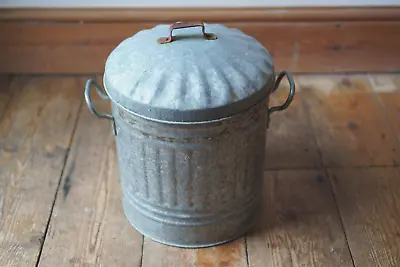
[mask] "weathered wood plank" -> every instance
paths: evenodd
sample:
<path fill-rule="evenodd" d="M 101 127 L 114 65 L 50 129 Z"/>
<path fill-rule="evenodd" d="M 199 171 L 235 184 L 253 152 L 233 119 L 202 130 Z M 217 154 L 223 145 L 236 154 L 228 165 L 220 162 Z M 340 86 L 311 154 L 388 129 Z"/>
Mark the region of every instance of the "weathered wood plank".
<path fill-rule="evenodd" d="M 265 267 L 290 266 L 353 266 L 337 210 L 329 184 L 329 180 L 323 172 L 315 170 L 291 171 L 267 171 L 265 177 L 264 205 L 262 217 L 251 231 L 247 238 L 248 254 L 250 266 Z"/>
<path fill-rule="evenodd" d="M 266 160 L 265 165 L 267 169 L 307 168 L 312 167 L 317 167 L 322 165 L 316 141 L 309 116 L 305 110 L 304 105 L 302 100 L 303 96 L 298 82 L 296 82 L 297 87 L 295 97 L 288 109 L 280 112 L 276 112 L 272 114 L 267 136 Z M 271 95 L 270 102 L 270 106 L 282 105 L 286 99 L 289 91 L 287 84 L 283 81 L 281 86 Z"/>
<path fill-rule="evenodd" d="M 374 74 L 369 76 L 372 88 L 377 96 L 380 103 L 385 112 L 388 121 L 396 138 L 400 142 L 400 74 L 378 75 Z"/>
<path fill-rule="evenodd" d="M 400 177 L 400 168 L 391 167 L 387 168 L 357 168 L 335 169 L 328 171 L 334 187 L 334 189 L 350 247 L 354 260 L 356 266 L 369 267 L 377 266 L 394 267 L 399 266 L 400 260 Z"/>
<path fill-rule="evenodd" d="M 245 243 L 243 237 L 229 243 L 209 248 L 195 249 L 183 249 L 167 246 L 153 241 L 145 237 L 143 256 L 143 267 L 186 267 L 193 266 L 204 267 L 208 266 L 223 267 L 227 266 L 232 267 L 247 267 Z"/>
<path fill-rule="evenodd" d="M 101 120 L 92 115 L 85 104 L 80 115 L 76 131 L 58 193 L 42 253 L 39 266 L 59 267 L 64 266 L 139 266 L 142 252 L 142 236 L 131 227 L 122 211 L 122 200 L 114 138 L 109 120 Z M 110 102 L 97 100 L 93 102 L 99 110 L 106 111 Z"/>
<path fill-rule="evenodd" d="M 13 80 L 10 89 L 15 93 L 0 123 L 0 266 L 31 266 L 35 264 L 41 248 L 54 199 L 61 175 L 81 101 L 81 92 L 77 87 L 78 83 L 76 78 L 20 77 Z"/>
<path fill-rule="evenodd" d="M 11 98 L 11 91 L 9 90 L 9 86 L 11 79 L 11 75 L 0 75 L 0 121 L 6 108 Z"/>
<path fill-rule="evenodd" d="M 374 98 L 368 81 L 365 76 L 312 76 L 310 77 L 299 77 L 304 101 L 309 112 L 317 141 L 321 151 L 324 165 L 332 167 L 337 166 L 392 166 L 400 162 L 400 146 L 394 136 L 378 102 Z"/>

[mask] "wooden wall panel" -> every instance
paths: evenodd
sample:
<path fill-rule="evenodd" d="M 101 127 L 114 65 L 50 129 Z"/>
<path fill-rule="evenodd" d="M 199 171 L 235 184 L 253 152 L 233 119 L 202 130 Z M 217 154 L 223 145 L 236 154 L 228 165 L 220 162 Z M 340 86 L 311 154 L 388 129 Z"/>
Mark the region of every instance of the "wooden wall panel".
<path fill-rule="evenodd" d="M 343 72 L 364 72 L 383 71 L 388 72 L 400 70 L 400 8 L 372 9 L 360 8 L 358 13 L 353 9 L 329 9 L 301 9 L 289 8 L 285 10 L 274 10 L 263 8 L 257 10 L 245 9 L 236 10 L 228 9 L 207 10 L 200 9 L 166 10 L 162 13 L 158 10 L 77 10 L 30 10 L 0 10 L 0 32 L 8 33 L 0 35 L 0 73 L 102 73 L 107 56 L 121 41 L 142 29 L 150 28 L 159 23 L 169 23 L 180 18 L 189 19 L 202 19 L 208 23 L 217 22 L 239 29 L 260 41 L 270 52 L 274 58 L 276 69 L 289 69 L 294 72 L 310 73 Z M 136 17 L 129 18 L 129 14 Z M 242 18 L 236 14 L 243 14 Z"/>
<path fill-rule="evenodd" d="M 49 8 L 0 8 L 0 20 L 13 21 L 58 21 L 77 22 L 81 21 L 100 22 L 143 22 L 147 21 L 161 22 L 177 20 L 201 20 L 222 22 L 231 21 L 268 21 L 272 22 L 295 21 L 361 21 L 370 20 L 379 21 L 398 20 L 400 12 L 399 6 L 367 6 L 361 7 L 359 6 L 349 7 L 245 7 L 191 8 Z"/>

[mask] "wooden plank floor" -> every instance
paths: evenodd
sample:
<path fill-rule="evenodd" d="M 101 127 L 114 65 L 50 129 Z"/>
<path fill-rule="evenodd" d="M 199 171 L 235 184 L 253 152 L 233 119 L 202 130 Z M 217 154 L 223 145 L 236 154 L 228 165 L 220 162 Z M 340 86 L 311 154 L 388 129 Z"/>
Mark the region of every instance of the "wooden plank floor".
<path fill-rule="evenodd" d="M 83 103 L 83 86 L 87 77 L 72 76 L 0 76 L 0 266 L 135 266 L 139 267 L 166 266 L 234 266 L 276 267 L 281 266 L 400 266 L 400 75 L 392 74 L 370 75 L 299 75 L 295 77 L 298 88 L 294 101 L 287 111 L 273 115 L 268 133 L 266 152 L 263 213 L 256 225 L 244 236 L 228 244 L 202 249 L 180 249 L 159 244 L 141 235 L 130 226 L 123 215 L 115 145 L 109 122 L 95 118 Z M 271 99 L 272 105 L 281 102 L 287 94 L 287 86 L 283 85 Z M 95 98 L 95 105 L 104 110 L 109 109 L 109 103 Z"/>

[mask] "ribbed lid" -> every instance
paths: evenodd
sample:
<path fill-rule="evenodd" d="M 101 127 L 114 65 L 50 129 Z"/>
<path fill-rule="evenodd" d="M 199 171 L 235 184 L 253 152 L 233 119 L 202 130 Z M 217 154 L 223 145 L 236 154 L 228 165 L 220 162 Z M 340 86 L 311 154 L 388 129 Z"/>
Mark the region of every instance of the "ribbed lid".
<path fill-rule="evenodd" d="M 142 116 L 158 120 L 180 122 L 197 122 L 217 119 L 233 115 L 249 107 L 268 95 L 273 86 L 275 76 L 272 59 L 267 50 L 257 41 L 253 38 L 236 29 L 231 29 L 219 24 L 203 24 L 205 28 L 201 28 L 202 23 L 192 24 L 200 27 L 180 28 L 188 24 L 175 22 L 171 40 L 159 39 L 170 35 L 170 25 L 159 25 L 151 29 L 141 31 L 119 44 L 111 53 L 106 62 L 104 78 L 104 86 L 111 99 L 130 111 Z M 204 35 L 202 29 L 206 31 Z"/>

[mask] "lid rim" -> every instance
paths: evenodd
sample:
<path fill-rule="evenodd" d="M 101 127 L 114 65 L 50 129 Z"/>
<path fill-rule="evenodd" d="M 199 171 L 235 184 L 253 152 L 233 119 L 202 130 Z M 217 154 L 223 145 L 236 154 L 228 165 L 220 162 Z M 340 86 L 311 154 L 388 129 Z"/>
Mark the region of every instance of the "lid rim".
<path fill-rule="evenodd" d="M 264 98 L 269 96 L 272 91 L 275 80 L 273 74 L 268 80 L 266 84 L 262 89 L 257 91 L 253 94 L 246 98 L 238 100 L 238 101 L 221 106 L 209 108 L 192 110 L 180 110 L 160 108 L 137 102 L 132 101 L 131 99 L 127 99 L 130 105 L 125 105 L 115 100 L 116 99 L 124 99 L 113 96 L 107 88 L 106 84 L 104 82 L 104 88 L 111 101 L 133 115 L 139 116 L 145 119 L 168 123 L 180 123 L 184 124 L 189 123 L 202 123 L 219 120 L 233 116 L 243 111 L 256 104 Z"/>

